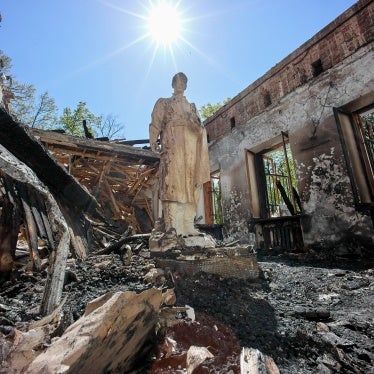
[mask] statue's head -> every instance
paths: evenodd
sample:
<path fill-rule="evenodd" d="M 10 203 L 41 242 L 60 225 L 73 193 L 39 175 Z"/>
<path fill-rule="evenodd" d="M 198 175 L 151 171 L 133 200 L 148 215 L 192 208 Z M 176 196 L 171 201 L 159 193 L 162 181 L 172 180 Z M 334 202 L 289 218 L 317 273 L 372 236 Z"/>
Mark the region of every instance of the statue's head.
<path fill-rule="evenodd" d="M 186 75 L 182 72 L 178 72 L 180 73 L 175 74 L 172 80 L 172 86 L 174 89 L 178 80 L 184 83 L 185 88 L 187 87 L 187 83 L 188 79 Z"/>

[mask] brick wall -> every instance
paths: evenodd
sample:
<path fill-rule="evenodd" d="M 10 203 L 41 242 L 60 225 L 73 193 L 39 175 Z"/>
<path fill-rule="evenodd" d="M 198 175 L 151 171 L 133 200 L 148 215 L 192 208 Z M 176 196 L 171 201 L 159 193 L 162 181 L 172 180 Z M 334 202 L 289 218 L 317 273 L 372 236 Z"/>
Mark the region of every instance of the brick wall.
<path fill-rule="evenodd" d="M 253 117 L 275 104 L 284 96 L 313 79 L 320 74 L 341 62 L 363 46 L 373 41 L 374 27 L 374 2 L 370 0 L 360 0 L 326 27 L 279 63 L 235 97 L 205 122 L 209 141 L 214 140 L 231 131 L 233 117 L 237 127 L 245 124 L 249 118 Z"/>

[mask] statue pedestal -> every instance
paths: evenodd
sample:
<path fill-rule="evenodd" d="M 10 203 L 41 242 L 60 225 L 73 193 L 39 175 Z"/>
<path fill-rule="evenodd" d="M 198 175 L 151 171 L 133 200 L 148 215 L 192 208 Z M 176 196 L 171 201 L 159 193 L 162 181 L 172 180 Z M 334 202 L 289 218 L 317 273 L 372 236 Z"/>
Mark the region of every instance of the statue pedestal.
<path fill-rule="evenodd" d="M 259 276 L 259 269 L 257 259 L 257 255 L 252 253 L 248 253 L 248 247 L 231 247 L 227 248 L 223 247 L 221 248 L 215 248 L 205 253 L 195 251 L 195 250 L 183 254 L 181 253 L 177 256 L 169 256 L 164 254 L 163 256 L 156 256 L 156 266 L 160 268 L 169 270 L 173 272 L 177 271 L 180 275 L 191 276 L 199 272 L 218 275 L 223 278 L 252 279 L 257 279 Z"/>
<path fill-rule="evenodd" d="M 184 237 L 176 235 L 175 231 L 165 233 L 157 232 L 154 230 L 151 235 L 149 242 L 150 256 L 156 259 L 156 266 L 161 268 L 179 272 L 186 275 L 192 275 L 201 271 L 207 273 L 216 274 L 224 278 L 255 279 L 259 277 L 259 271 L 256 254 L 252 252 L 251 246 L 219 247 L 217 248 L 214 240 L 210 235 L 204 234 Z"/>
<path fill-rule="evenodd" d="M 216 243 L 214 239 L 209 235 L 204 233 L 197 235 L 185 236 L 177 235 L 175 230 L 170 230 L 165 233 L 158 231 L 154 229 L 151 234 L 149 241 L 149 248 L 151 253 L 163 253 L 167 252 L 171 250 L 177 250 L 182 251 L 185 249 L 194 249 L 199 250 L 204 249 L 208 249 L 216 247 Z"/>

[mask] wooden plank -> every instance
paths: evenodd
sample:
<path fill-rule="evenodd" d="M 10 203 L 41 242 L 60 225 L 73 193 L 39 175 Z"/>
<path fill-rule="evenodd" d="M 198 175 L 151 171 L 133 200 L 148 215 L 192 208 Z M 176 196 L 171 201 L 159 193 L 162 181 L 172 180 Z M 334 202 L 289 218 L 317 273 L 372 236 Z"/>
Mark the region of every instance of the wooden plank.
<path fill-rule="evenodd" d="M 40 272 L 41 269 L 41 262 L 38 251 L 38 239 L 37 226 L 35 222 L 28 202 L 27 201 L 27 196 L 24 189 L 21 189 L 21 186 L 18 186 L 18 190 L 21 194 L 21 199 L 26 220 L 25 225 L 26 230 L 28 238 L 28 242 L 30 251 L 30 257 L 32 261 L 33 268 Z"/>
<path fill-rule="evenodd" d="M 145 163 L 153 163 L 159 161 L 159 156 L 152 151 L 136 147 L 112 143 L 77 137 L 75 136 L 37 129 L 33 129 L 32 132 L 36 136 L 43 142 L 47 144 L 52 144 L 61 147 L 66 146 L 70 148 L 86 149 L 88 151 L 100 152 L 100 157 L 105 154 L 113 156 L 114 153 L 117 157 L 129 160 L 144 160 Z"/>
<path fill-rule="evenodd" d="M 159 320 L 158 316 L 162 299 L 162 291 L 157 289 L 150 289 L 138 294 L 131 292 L 119 292 L 106 294 L 88 304 L 84 315 L 74 323 L 70 325 L 61 337 L 52 342 L 45 351 L 34 359 L 24 372 L 28 374 L 41 373 L 78 373 L 82 374 L 103 373 L 134 373 L 133 367 L 135 362 L 144 362 L 149 355 L 154 345 L 155 329 Z"/>

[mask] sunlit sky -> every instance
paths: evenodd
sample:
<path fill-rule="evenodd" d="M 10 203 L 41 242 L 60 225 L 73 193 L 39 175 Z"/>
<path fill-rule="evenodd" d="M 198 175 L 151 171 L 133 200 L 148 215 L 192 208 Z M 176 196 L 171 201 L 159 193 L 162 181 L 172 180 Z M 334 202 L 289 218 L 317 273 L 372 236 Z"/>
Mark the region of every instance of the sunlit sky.
<path fill-rule="evenodd" d="M 172 94 L 171 79 L 176 72 L 183 71 L 189 79 L 186 97 L 191 102 L 195 102 L 198 108 L 204 104 L 220 102 L 236 95 L 356 2 L 352 0 L 191 0 L 167 1 L 169 8 L 160 11 L 157 0 L 2 0 L 0 8 L 2 19 L 0 33 L 0 49 L 13 60 L 12 74 L 20 83 L 32 83 L 39 93 L 46 91 L 54 98 L 61 114 L 64 107 L 75 108 L 79 101 L 85 101 L 89 109 L 96 115 L 115 115 L 125 130 L 117 136 L 131 140 L 148 138 L 148 128 L 153 107 L 158 97 L 168 97 Z M 168 15 L 161 23 L 166 28 L 158 29 L 157 12 Z"/>

